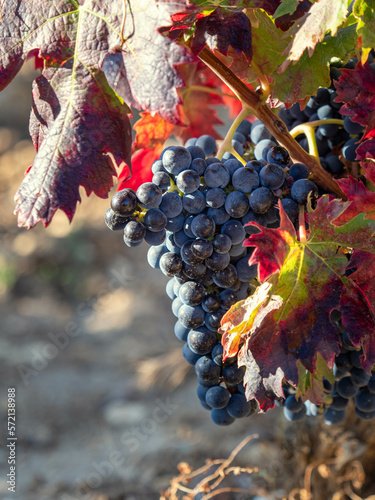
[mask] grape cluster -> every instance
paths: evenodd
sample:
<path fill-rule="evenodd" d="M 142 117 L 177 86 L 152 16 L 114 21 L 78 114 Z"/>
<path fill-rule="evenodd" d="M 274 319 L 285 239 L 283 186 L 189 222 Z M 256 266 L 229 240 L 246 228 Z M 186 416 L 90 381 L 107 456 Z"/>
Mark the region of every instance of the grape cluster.
<path fill-rule="evenodd" d="M 323 415 L 324 421 L 327 425 L 339 424 L 345 420 L 349 402 L 353 401 L 356 415 L 362 420 L 370 420 L 375 418 L 375 374 L 370 375 L 362 368 L 360 359 L 364 351 L 355 347 L 351 342 L 347 333 L 340 323 L 338 311 L 334 311 L 337 318 L 334 322 L 339 330 L 341 338 L 341 344 L 340 353 L 336 358 L 333 372 L 335 379 L 334 383 L 324 380 L 326 395 L 324 404 L 318 406 L 308 401 L 304 403 L 293 394 L 288 386 L 284 388 L 287 396 L 283 404 L 284 417 L 291 422 L 302 420 L 305 416 Z"/>
<path fill-rule="evenodd" d="M 252 142 L 256 159 L 242 162 L 229 152 L 220 160 L 214 156 L 218 146 L 210 135 L 191 139 L 183 146 L 174 146 L 166 148 L 152 166 L 153 180 L 141 185 L 136 192 L 128 188 L 116 193 L 104 218 L 109 228 L 123 230 L 125 244 L 130 247 L 139 246 L 144 239 L 150 246 L 147 256 L 148 264 L 170 278 L 165 290 L 172 301 L 172 311 L 177 319 L 174 330 L 176 337 L 184 343 L 182 354 L 188 364 L 194 365 L 198 383 L 197 395 L 203 407 L 211 412 L 212 420 L 219 425 L 230 425 L 235 419 L 252 415 L 257 409 L 256 401 L 246 401 L 243 382 L 244 368 L 236 366 L 237 357 L 223 361 L 223 349 L 218 332 L 223 315 L 238 301 L 247 298 L 256 287 L 257 266 L 247 264 L 253 248 L 242 245 L 247 236 L 259 231 L 247 223 L 254 221 L 265 227 L 279 227 L 279 214 L 276 204 L 279 198 L 291 221 L 297 224 L 300 204 L 305 204 L 310 191 L 317 196 L 317 186 L 307 178 L 309 173 L 305 165 L 292 163 L 287 151 L 270 139 L 264 139 L 262 123 L 243 120 L 233 138 L 232 145 L 240 157 Z"/>
<path fill-rule="evenodd" d="M 352 162 L 356 161 L 356 150 L 364 131 L 364 127 L 356 122 L 353 122 L 350 116 L 345 116 L 340 114 L 341 102 L 336 102 L 337 95 L 334 85 L 334 80 L 337 80 L 341 74 L 339 67 L 331 66 L 332 85 L 328 88 L 319 88 L 317 94 L 311 97 L 303 111 L 301 111 L 299 104 L 295 103 L 289 110 L 282 106 L 278 115 L 284 122 L 290 130 L 299 125 L 320 120 L 324 120 L 333 118 L 343 120 L 343 125 L 328 123 L 320 124 L 315 130 L 315 137 L 322 167 L 334 176 L 339 177 L 344 173 L 345 165 L 345 161 Z M 296 138 L 302 148 L 308 151 L 308 143 L 304 134 L 300 134 Z M 353 69 L 358 61 L 357 58 L 352 58 L 343 68 Z M 369 61 L 374 66 L 372 53 L 369 55 Z"/>

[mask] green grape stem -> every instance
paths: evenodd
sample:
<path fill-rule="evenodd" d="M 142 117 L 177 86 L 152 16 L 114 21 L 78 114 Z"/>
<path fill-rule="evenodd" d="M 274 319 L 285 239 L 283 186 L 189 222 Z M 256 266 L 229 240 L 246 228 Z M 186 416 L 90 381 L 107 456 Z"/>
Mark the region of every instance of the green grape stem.
<path fill-rule="evenodd" d="M 236 152 L 232 146 L 232 140 L 235 133 L 241 121 L 245 119 L 251 112 L 250 108 L 244 107 L 235 119 L 232 124 L 227 133 L 225 138 L 222 143 L 217 153 L 216 157 L 221 160 L 225 152 L 229 152 L 231 153 L 244 164 L 246 165 L 246 161 L 244 161 L 240 155 Z"/>
<path fill-rule="evenodd" d="M 291 157 L 294 161 L 303 163 L 307 166 L 310 172 L 310 177 L 314 182 L 327 191 L 334 193 L 339 197 L 345 200 L 347 199 L 345 195 L 330 174 L 322 168 L 318 159 L 304 150 L 292 136 L 289 132 L 284 122 L 276 115 L 273 112 L 267 104 L 263 103 L 263 96 L 262 92 L 254 91 L 249 88 L 223 63 L 206 47 L 197 56 L 235 93 L 248 113 L 249 107 L 253 114 L 263 123 L 272 134 L 278 142 L 288 150 Z"/>
<path fill-rule="evenodd" d="M 319 159 L 319 155 L 317 145 L 315 134 L 315 128 L 321 125 L 326 124 L 335 124 L 343 126 L 343 120 L 339 119 L 325 119 L 323 120 L 318 120 L 310 122 L 305 124 L 301 124 L 295 127 L 290 131 L 290 135 L 294 138 L 301 134 L 305 135 L 307 139 L 309 148 L 309 154 L 314 156 L 315 158 Z"/>

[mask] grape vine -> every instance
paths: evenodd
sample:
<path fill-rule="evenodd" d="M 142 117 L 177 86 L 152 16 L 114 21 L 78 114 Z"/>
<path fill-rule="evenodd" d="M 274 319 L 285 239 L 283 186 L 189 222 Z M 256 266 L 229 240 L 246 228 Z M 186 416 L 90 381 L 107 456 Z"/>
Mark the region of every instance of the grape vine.
<path fill-rule="evenodd" d="M 34 81 L 30 131 L 37 155 L 15 196 L 19 227 L 31 228 L 41 221 L 47 226 L 59 208 L 72 220 L 80 197 L 79 186 L 105 199 L 117 176 L 120 182 L 104 220 L 111 229 L 122 230 L 127 247 L 149 243 L 148 262 L 171 278 L 167 288 L 177 320 L 175 334 L 185 342 L 183 357 L 195 367 L 199 382 L 198 396 L 216 423 L 223 425 L 286 401 L 283 413 L 291 420 L 323 413 L 328 424 L 342 421 L 348 400 L 354 399 L 359 418 L 375 418 L 375 407 L 372 369 L 375 363 L 375 289 L 371 279 L 375 263 L 375 110 L 374 14 L 370 0 L 298 2 L 282 1 L 141 0 L 34 2 L 10 0 L 0 6 L 0 91 L 10 84 L 28 56 L 35 57 L 42 74 Z M 213 106 L 226 107 L 234 121 L 222 143 L 215 127 L 221 122 Z M 134 124 L 135 138 L 132 142 L 131 108 L 141 110 L 141 118 Z M 173 134 L 181 145 L 167 148 L 163 145 Z"/>

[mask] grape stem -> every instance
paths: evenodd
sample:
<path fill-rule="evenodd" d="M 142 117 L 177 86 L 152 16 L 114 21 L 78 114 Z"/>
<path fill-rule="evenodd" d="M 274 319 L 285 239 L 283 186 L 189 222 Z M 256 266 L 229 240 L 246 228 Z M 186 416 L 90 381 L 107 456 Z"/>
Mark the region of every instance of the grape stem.
<path fill-rule="evenodd" d="M 251 109 L 253 114 L 258 117 L 272 134 L 278 142 L 288 150 L 292 159 L 297 162 L 301 162 L 307 166 L 310 172 L 310 178 L 325 190 L 334 193 L 339 197 L 345 200 L 347 199 L 345 195 L 330 174 L 322 168 L 317 158 L 307 153 L 290 134 L 284 122 L 276 115 L 275 115 L 267 104 L 263 103 L 263 94 L 261 90 L 254 91 L 249 88 L 222 62 L 206 47 L 197 56 L 234 92 L 247 110 Z"/>
<path fill-rule="evenodd" d="M 246 166 L 246 161 L 236 152 L 232 146 L 232 141 L 234 134 L 242 120 L 244 120 L 250 113 L 251 115 L 251 111 L 248 107 L 244 107 L 233 122 L 226 135 L 217 153 L 216 157 L 221 160 L 225 152 L 230 152 L 240 161 Z"/>
<path fill-rule="evenodd" d="M 319 154 L 315 134 L 315 128 L 321 125 L 326 124 L 335 124 L 343 126 L 343 120 L 339 119 L 326 119 L 322 120 L 318 120 L 303 124 L 298 125 L 290 131 L 290 135 L 294 138 L 301 134 L 305 135 L 307 139 L 309 148 L 309 154 L 314 156 L 315 158 L 319 159 Z"/>

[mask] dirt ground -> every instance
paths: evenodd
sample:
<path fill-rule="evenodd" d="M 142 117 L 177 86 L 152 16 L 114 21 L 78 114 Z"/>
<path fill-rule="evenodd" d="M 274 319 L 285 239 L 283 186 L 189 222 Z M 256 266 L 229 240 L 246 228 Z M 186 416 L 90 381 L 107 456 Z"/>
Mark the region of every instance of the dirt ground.
<path fill-rule="evenodd" d="M 226 484 L 264 493 L 262 498 L 283 498 L 294 488 L 302 488 L 306 465 L 320 459 L 325 466 L 311 482 L 317 486 L 311 498 L 342 499 L 363 497 L 338 496 L 334 498 L 325 485 L 320 493 L 319 484 L 328 481 L 332 484 L 354 467 L 356 484 L 360 486 L 363 467 L 372 474 L 374 425 L 369 422 L 361 433 L 351 419 L 345 427 L 332 431 L 317 421 L 287 425 L 279 408 L 224 428 L 216 427 L 197 400 L 195 375 L 183 360 L 180 351 L 182 346 L 173 333 L 174 318 L 165 291 L 166 278 L 148 266 L 146 260 L 147 245 L 130 250 L 123 244 L 121 234 L 108 231 L 102 218 L 109 205 L 108 201 L 82 195 L 83 201 L 71 226 L 63 214 L 58 212 L 48 230 L 39 225 L 31 231 L 17 228 L 13 197 L 27 167 L 33 162 L 34 150 L 27 134 L 27 122 L 31 98 L 30 81 L 35 75 L 29 64 L 7 90 L 0 94 L 0 359 L 0 437 L 0 498 L 4 500 L 156 500 L 177 473 L 177 463 L 186 461 L 194 467 L 201 467 L 207 459 L 225 458 L 244 437 L 256 433 L 259 437 L 248 444 L 235 460 L 235 465 L 260 468 L 259 474 L 232 476 Z M 15 493 L 9 492 L 7 481 L 9 451 L 6 445 L 7 390 L 16 388 L 17 485 Z M 243 500 L 255 498 L 252 494 L 222 493 L 214 498 Z M 327 460 L 337 460 L 342 460 L 333 473 Z M 354 478 L 340 482 L 353 486 Z M 331 486 L 337 495 L 341 486 Z M 353 465 L 353 459 L 358 459 L 357 470 Z"/>

